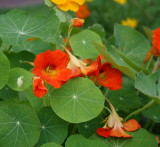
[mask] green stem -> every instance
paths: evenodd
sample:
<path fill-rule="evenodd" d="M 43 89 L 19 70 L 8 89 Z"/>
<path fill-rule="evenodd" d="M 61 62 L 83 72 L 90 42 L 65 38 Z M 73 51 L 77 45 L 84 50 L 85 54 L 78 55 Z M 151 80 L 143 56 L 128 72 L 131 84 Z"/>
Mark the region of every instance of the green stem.
<path fill-rule="evenodd" d="M 73 24 L 71 23 L 68 29 L 68 33 L 66 42 L 65 46 L 67 47 L 69 43 L 69 41 L 73 27 Z"/>
<path fill-rule="evenodd" d="M 148 63 L 146 67 L 146 70 L 148 70 L 152 62 L 153 56 L 153 54 L 150 58 Z"/>
<path fill-rule="evenodd" d="M 150 107 L 156 103 L 154 102 L 156 101 L 152 100 L 150 101 L 145 105 L 141 108 L 140 108 L 133 112 L 128 115 L 124 120 L 125 121 L 126 121 L 131 117 L 134 115 L 141 113 L 142 111 Z"/>

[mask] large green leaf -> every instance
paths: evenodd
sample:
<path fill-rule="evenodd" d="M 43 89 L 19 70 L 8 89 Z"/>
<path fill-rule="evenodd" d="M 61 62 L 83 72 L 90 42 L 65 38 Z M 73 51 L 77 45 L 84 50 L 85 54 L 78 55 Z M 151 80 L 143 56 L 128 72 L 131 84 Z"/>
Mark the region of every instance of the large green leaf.
<path fill-rule="evenodd" d="M 118 25 L 115 25 L 114 33 L 116 41 L 117 44 L 122 53 L 128 58 L 132 60 L 136 65 L 142 66 L 143 62 L 143 61 L 145 58 L 147 53 L 150 48 L 150 46 L 146 38 L 140 33 L 136 31 L 136 30 L 129 27 L 124 26 L 120 25 L 116 24 Z"/>
<path fill-rule="evenodd" d="M 0 108 L 0 146 L 3 147 L 33 147 L 33 146 L 37 141 L 39 137 L 40 133 L 40 123 L 34 111 L 29 105 L 24 104 L 21 104 L 17 105 L 1 105 Z"/>
<path fill-rule="evenodd" d="M 50 14 L 52 15 L 46 17 L 44 16 L 38 17 L 32 16 L 28 14 L 24 11 L 20 10 L 13 10 L 4 15 L 4 14 L 0 16 L 0 36 L 4 42 L 5 42 L 11 45 L 15 45 L 20 44 L 25 40 L 29 39 L 30 38 L 40 38 L 43 40 L 47 40 L 49 37 L 54 36 L 54 35 L 59 27 L 59 21 L 57 17 L 53 14 Z"/>
<path fill-rule="evenodd" d="M 71 37 L 70 42 L 72 49 L 75 55 L 76 55 L 82 58 L 96 58 L 99 54 L 96 49 L 93 43 L 94 42 L 98 43 L 98 44 L 102 45 L 102 42 L 100 37 L 99 36 L 99 35 L 92 31 L 88 30 L 85 30 L 81 32 L 76 34 Z"/>
<path fill-rule="evenodd" d="M 160 123 L 160 114 L 159 116 L 160 109 L 160 105 L 158 104 L 154 106 L 143 111 L 143 115 L 148 118 L 149 118 L 155 122 L 158 123 Z"/>
<path fill-rule="evenodd" d="M 10 65 L 9 61 L 2 51 L 0 49 L 0 89 L 4 87 L 4 86 L 7 82 L 8 81 L 9 71 Z"/>
<path fill-rule="evenodd" d="M 65 120 L 69 122 L 76 123 L 84 122 L 92 119 L 98 116 L 102 110 L 104 106 L 104 97 L 99 89 L 100 88 L 97 88 L 91 80 L 83 78 L 74 78 L 76 79 L 72 79 L 60 88 L 53 91 L 53 94 L 51 98 L 51 106 L 52 108 L 58 116 Z"/>
<path fill-rule="evenodd" d="M 154 136 L 144 129 L 140 129 L 140 130 L 133 132 L 126 132 L 133 136 L 133 138 L 128 138 L 130 139 L 124 138 L 114 138 L 112 137 L 105 139 L 101 137 L 94 136 L 93 135 L 91 139 L 95 140 L 97 137 L 97 140 L 101 139 L 102 140 L 106 143 L 106 147 L 142 147 L 142 144 L 145 147 L 157 147 L 157 142 L 155 138 L 155 136 Z"/>
<path fill-rule="evenodd" d="M 43 144 L 46 143 L 50 142 L 54 142 L 59 144 L 63 143 L 63 142 L 67 136 L 68 132 L 68 123 L 58 117 L 53 111 L 50 107 L 44 107 L 46 108 L 43 108 L 38 112 L 38 116 L 40 120 L 41 124 L 41 133 L 38 143 L 35 145 L 38 147 Z"/>
<path fill-rule="evenodd" d="M 96 48 L 100 53 L 101 54 L 102 54 L 104 58 L 116 68 L 118 69 L 126 75 L 132 79 L 136 78 L 135 77 L 136 71 L 127 64 L 114 50 L 113 46 L 109 45 L 107 45 L 107 49 L 103 46 L 96 43 L 94 43 L 94 44 Z"/>
<path fill-rule="evenodd" d="M 124 88 L 126 89 L 116 90 L 118 91 L 113 91 L 109 92 L 109 98 L 113 105 L 117 107 L 116 108 L 117 110 L 121 110 L 128 113 L 131 109 L 135 109 L 141 106 L 141 102 L 139 96 L 138 98 L 137 92 L 131 89 L 128 89 Z"/>
<path fill-rule="evenodd" d="M 78 124 L 78 130 L 80 134 L 86 137 L 90 137 L 93 133 L 94 134 L 97 128 L 102 127 L 103 124 L 101 123 L 103 120 L 102 116 L 99 116 L 89 121 L 81 123 Z"/>
<path fill-rule="evenodd" d="M 65 147 L 110 147 L 104 143 L 100 140 L 91 140 L 87 139 L 80 135 L 73 135 L 69 137 L 66 142 Z"/>
<path fill-rule="evenodd" d="M 9 80 L 8 81 L 7 85 L 12 89 L 18 91 L 23 91 L 28 88 L 28 87 L 32 85 L 32 80 L 33 74 L 30 72 L 22 68 L 14 68 L 10 70 Z M 18 83 L 19 79 L 22 79 L 19 81 L 22 81 L 22 83 L 20 87 L 19 88 Z"/>
<path fill-rule="evenodd" d="M 22 44 L 18 46 L 15 46 L 11 49 L 15 52 L 19 52 L 25 50 L 26 50 L 35 54 L 38 54 L 44 52 L 48 49 L 53 49 L 53 46 L 50 44 L 46 42 L 39 39 L 34 39 L 36 40 L 30 41 L 26 40 L 22 42 Z"/>
<path fill-rule="evenodd" d="M 136 88 L 143 93 L 148 96 L 152 98 L 154 98 L 154 100 L 156 100 L 159 104 L 160 102 L 160 71 L 157 72 L 153 74 L 148 76 L 144 75 L 144 73 L 139 73 L 136 78 L 135 81 L 135 88 Z"/>

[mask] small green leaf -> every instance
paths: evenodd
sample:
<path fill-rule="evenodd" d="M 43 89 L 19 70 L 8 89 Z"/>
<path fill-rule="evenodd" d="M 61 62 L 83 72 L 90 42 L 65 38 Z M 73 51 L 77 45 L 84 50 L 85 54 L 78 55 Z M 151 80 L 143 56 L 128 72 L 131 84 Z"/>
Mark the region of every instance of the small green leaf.
<path fill-rule="evenodd" d="M 10 64 L 8 59 L 0 49 L 0 89 L 4 87 L 8 80 L 9 74 L 9 72 Z"/>
<path fill-rule="evenodd" d="M 148 76 L 144 75 L 144 73 L 139 73 L 136 78 L 135 81 L 135 88 L 137 89 L 146 95 L 152 98 L 159 103 L 160 103 L 160 71 L 157 72 L 153 74 Z"/>
<path fill-rule="evenodd" d="M 104 119 L 100 116 L 97 117 L 87 122 L 81 123 L 78 124 L 78 130 L 80 134 L 86 137 L 90 137 L 93 133 L 94 134 L 97 128 L 102 127 L 103 124 L 101 123 L 103 120 Z"/>
<path fill-rule="evenodd" d="M 12 89 L 18 91 L 23 91 L 28 88 L 28 87 L 32 85 L 32 79 L 33 75 L 32 73 L 25 70 L 26 69 L 18 68 L 14 68 L 10 70 L 9 80 L 8 81 L 7 85 Z M 21 77 L 22 83 L 20 87 L 18 85 L 18 79 L 20 79 Z"/>
<path fill-rule="evenodd" d="M 73 123 L 78 123 L 88 121 L 98 116 L 103 109 L 104 105 L 104 97 L 98 87 L 96 87 L 92 81 L 88 79 L 82 78 L 74 78 L 76 79 L 72 79 L 60 88 L 55 90 L 50 100 L 51 100 L 51 106 L 53 110 L 58 116 L 67 121 Z"/>
<path fill-rule="evenodd" d="M 46 40 L 50 37 L 54 36 L 56 32 L 59 27 L 59 21 L 57 17 L 53 13 L 50 15 L 46 17 L 44 16 L 39 17 L 31 16 L 24 11 L 20 10 L 13 10 L 4 15 L 4 14 L 0 16 L 0 37 L 2 38 L 3 42 L 7 43 L 11 45 L 15 45 L 22 44 L 22 42 L 30 38 L 41 38 L 42 40 Z"/>
<path fill-rule="evenodd" d="M 53 111 L 50 107 L 44 107 L 46 108 L 42 108 L 38 113 L 38 116 L 40 120 L 41 124 L 41 133 L 38 143 L 35 145 L 38 147 L 43 144 L 46 143 L 50 142 L 54 142 L 59 144 L 63 143 L 66 137 L 67 137 L 68 131 L 68 123 L 58 117 Z"/>
<path fill-rule="evenodd" d="M 100 37 L 99 36 L 99 35 L 92 31 L 88 30 L 85 30 L 81 32 L 76 34 L 71 37 L 70 42 L 72 49 L 75 55 L 76 55 L 82 58 L 97 58 L 97 57 L 99 54 L 96 49 L 93 43 L 94 42 L 98 43 L 98 44 L 102 45 L 102 42 Z"/>
<path fill-rule="evenodd" d="M 159 116 L 160 108 L 160 104 L 159 106 L 158 104 L 154 106 L 143 111 L 143 115 L 148 118 L 149 118 L 155 122 L 158 123 L 160 123 L 160 114 Z"/>
<path fill-rule="evenodd" d="M 66 142 L 65 147 L 110 147 L 104 143 L 100 140 L 91 140 L 87 139 L 80 135 L 73 135 L 69 137 Z"/>
<path fill-rule="evenodd" d="M 0 108 L 0 146 L 3 147 L 33 147 L 34 145 L 38 140 L 40 133 L 40 123 L 34 111 L 30 106 L 25 104 L 13 105 L 6 105 L 2 104 Z"/>

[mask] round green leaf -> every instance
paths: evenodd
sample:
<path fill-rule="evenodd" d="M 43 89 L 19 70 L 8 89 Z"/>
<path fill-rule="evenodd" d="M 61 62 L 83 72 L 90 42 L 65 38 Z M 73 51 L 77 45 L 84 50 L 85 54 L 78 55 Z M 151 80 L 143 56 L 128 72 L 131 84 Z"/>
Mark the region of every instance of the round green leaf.
<path fill-rule="evenodd" d="M 95 33 L 95 32 L 88 30 L 86 30 L 81 32 L 77 34 L 76 34 L 71 37 L 70 42 L 72 49 L 75 55 L 76 55 L 82 58 L 96 58 L 99 54 L 94 45 L 93 42 L 102 45 L 102 43 L 101 39 L 98 34 Z"/>
<path fill-rule="evenodd" d="M 18 91 L 23 91 L 29 87 L 30 85 L 31 87 L 32 81 L 32 77 L 33 77 L 32 73 L 25 70 L 26 69 L 18 68 L 14 68 L 10 70 L 10 73 L 8 82 L 8 86 L 12 89 Z M 21 87 L 18 87 L 17 82 L 20 77 L 22 82 Z"/>
<path fill-rule="evenodd" d="M 9 61 L 6 56 L 5 56 L 1 50 L 0 51 L 0 89 L 4 87 L 4 86 L 7 82 L 8 81 L 9 71 L 10 65 Z"/>
<path fill-rule="evenodd" d="M 63 143 L 66 137 L 67 137 L 68 131 L 68 123 L 58 117 L 53 111 L 50 107 L 44 107 L 46 108 L 42 108 L 38 113 L 38 116 L 40 120 L 41 124 L 41 133 L 38 143 L 35 145 L 38 147 L 43 144 L 46 143 L 50 142 L 54 142 L 58 144 L 59 144 Z"/>
<path fill-rule="evenodd" d="M 59 27 L 59 21 L 56 15 L 52 14 L 46 17 L 44 16 L 39 17 L 35 16 L 32 16 L 28 14 L 24 11 L 20 10 L 12 10 L 5 15 L 1 15 L 0 18 L 0 35 L 3 41 L 9 44 L 15 45 L 20 44 L 25 40 L 29 39 L 30 38 L 40 38 L 43 40 L 47 40 L 49 36 L 50 37 L 54 35 Z"/>
<path fill-rule="evenodd" d="M 51 98 L 51 106 L 52 108 L 58 116 L 65 120 L 69 122 L 76 123 L 84 122 L 92 119 L 98 116 L 103 109 L 104 105 L 104 97 L 99 89 L 100 88 L 97 88 L 91 80 L 84 78 L 74 78 L 76 79 L 72 79 L 60 88 L 55 90 Z"/>
<path fill-rule="evenodd" d="M 152 120 L 157 123 L 160 123 L 160 114 L 159 116 L 160 108 L 160 104 L 159 106 L 158 104 L 154 106 L 143 111 L 144 116 L 151 119 Z"/>
<path fill-rule="evenodd" d="M 125 112 L 129 112 L 131 109 L 135 109 L 141 106 L 141 102 L 139 97 L 138 96 L 136 91 L 129 89 L 124 88 L 126 89 L 122 89 L 115 91 L 113 91 L 109 92 L 109 98 L 111 102 L 115 107 L 116 105 L 116 109 L 119 110 L 121 110 Z"/>
<path fill-rule="evenodd" d="M 104 119 L 100 116 L 97 117 L 87 122 L 82 123 L 78 124 L 78 129 L 79 133 L 86 137 L 89 137 L 96 132 L 96 129 L 102 127 L 103 124 L 101 123 L 103 120 Z"/>
<path fill-rule="evenodd" d="M 70 136 L 67 140 L 66 145 L 65 143 L 65 147 L 110 147 L 104 143 L 100 140 L 91 140 L 87 139 L 80 135 L 72 135 L 74 136 Z"/>
<path fill-rule="evenodd" d="M 3 147 L 33 147 L 33 146 L 37 141 L 39 137 L 40 133 L 40 123 L 33 109 L 29 106 L 25 104 L 22 104 L 18 105 L 1 105 L 0 110 L 0 146 Z"/>

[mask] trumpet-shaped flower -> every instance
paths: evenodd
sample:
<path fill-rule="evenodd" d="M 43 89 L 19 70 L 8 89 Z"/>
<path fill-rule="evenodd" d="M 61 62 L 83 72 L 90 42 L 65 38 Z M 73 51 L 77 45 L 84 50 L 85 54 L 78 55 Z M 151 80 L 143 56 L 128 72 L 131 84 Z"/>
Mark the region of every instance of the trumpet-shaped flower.
<path fill-rule="evenodd" d="M 34 95 L 40 98 L 42 98 L 48 91 L 49 90 L 45 87 L 44 82 L 45 81 L 41 78 L 37 76 L 36 76 L 34 77 L 33 78 L 33 87 Z"/>
<path fill-rule="evenodd" d="M 48 50 L 45 52 L 37 55 L 34 61 L 34 65 L 33 74 L 40 77 L 55 88 L 60 88 L 60 86 L 70 79 L 71 75 L 71 70 L 67 68 L 67 67 L 69 60 L 68 55 L 60 50 L 56 50 L 52 51 Z"/>
<path fill-rule="evenodd" d="M 107 100 L 111 108 L 112 113 L 105 119 L 106 124 L 105 124 L 103 128 L 98 128 L 97 131 L 98 135 L 102 136 L 107 138 L 111 136 L 112 137 L 121 137 L 130 138 L 133 137 L 124 131 L 128 131 L 130 132 L 138 130 L 141 126 L 140 125 L 136 120 L 132 119 L 124 123 L 122 123 L 122 120 L 124 120 L 120 117 L 119 116 L 116 112 L 113 106 L 110 102 L 111 101 Z"/>
<path fill-rule="evenodd" d="M 83 4 L 85 5 L 80 6 L 77 12 L 76 11 L 76 16 L 79 18 L 84 19 L 90 16 L 90 12 L 88 8 L 87 9 L 87 5 Z"/>
<path fill-rule="evenodd" d="M 135 19 L 127 18 L 126 20 L 122 20 L 121 23 L 122 25 L 131 27 L 132 28 L 136 28 L 138 24 L 138 21 Z"/>
<path fill-rule="evenodd" d="M 90 79 L 96 83 L 94 84 L 105 86 L 103 87 L 107 87 L 111 90 L 117 90 L 122 88 L 122 76 L 121 72 L 117 69 L 113 68 L 112 67 L 110 63 L 105 63 L 102 65 L 101 66 L 101 61 L 100 56 L 97 61 L 98 62 L 98 66 L 97 70 L 96 70 L 90 74 L 88 75 L 92 78 Z"/>

